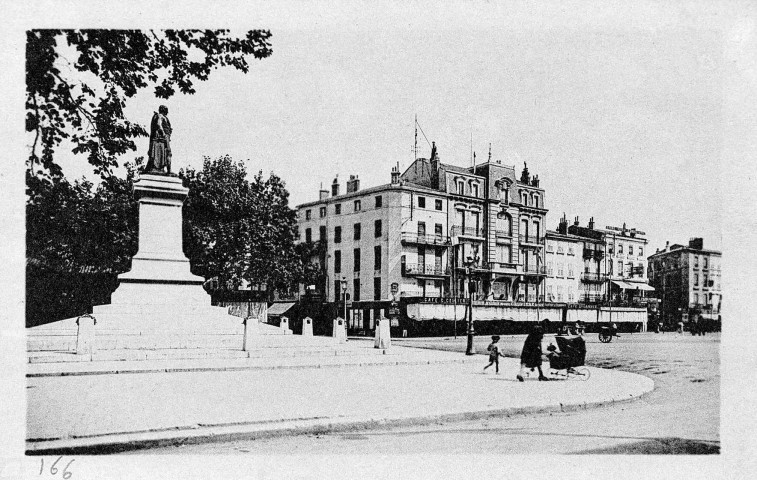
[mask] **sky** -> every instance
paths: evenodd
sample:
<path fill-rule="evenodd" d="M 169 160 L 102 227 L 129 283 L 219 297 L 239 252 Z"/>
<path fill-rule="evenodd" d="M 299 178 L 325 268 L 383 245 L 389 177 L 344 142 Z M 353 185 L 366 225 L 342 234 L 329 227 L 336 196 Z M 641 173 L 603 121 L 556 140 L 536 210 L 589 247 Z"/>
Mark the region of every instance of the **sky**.
<path fill-rule="evenodd" d="M 292 206 L 316 199 L 321 182 L 327 187 L 338 174 L 342 185 L 349 175 L 358 174 L 363 188 L 388 183 L 391 167 L 398 162 L 402 171 L 413 161 L 415 115 L 428 140 L 436 142 L 443 163 L 471 166 L 471 146 L 480 162 L 487 158 L 491 142 L 492 159 L 521 169 L 526 161 L 532 174 L 538 174 L 545 192 L 549 228 L 554 229 L 563 213 L 585 225 L 593 215 L 597 226 L 620 226 L 624 223 L 647 233 L 651 253 L 668 242 L 685 244 L 690 237 L 704 237 L 706 248 L 722 249 L 721 190 L 724 35 L 706 16 L 694 21 L 696 11 L 650 20 L 636 12 L 629 21 L 595 12 L 593 22 L 577 13 L 508 11 L 493 5 L 461 2 L 448 11 L 434 13 L 394 4 L 391 14 L 371 10 L 349 22 L 302 12 L 285 21 L 274 15 L 274 22 L 257 25 L 272 30 L 273 56 L 253 62 L 247 75 L 229 69 L 214 71 L 209 81 L 197 83 L 197 94 L 158 101 L 150 88 L 127 102 L 127 116 L 146 125 L 159 104 L 166 103 L 174 131 L 172 142 L 174 170 L 187 166 L 201 169 L 202 157 L 228 155 L 247 162 L 249 171 L 275 172 L 287 183 Z M 61 160 L 67 175 L 77 177 L 89 171 L 83 158 Z M 430 150 L 425 137 L 419 133 L 419 156 L 427 156 Z M 123 160 L 147 153 L 147 138 L 138 140 L 139 151 Z"/>

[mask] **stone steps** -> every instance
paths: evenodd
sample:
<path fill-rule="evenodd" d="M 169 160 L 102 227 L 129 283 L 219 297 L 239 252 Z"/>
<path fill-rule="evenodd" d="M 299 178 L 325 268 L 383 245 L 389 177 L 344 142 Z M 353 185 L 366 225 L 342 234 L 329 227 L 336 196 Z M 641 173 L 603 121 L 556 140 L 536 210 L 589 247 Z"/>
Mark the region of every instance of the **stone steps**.
<path fill-rule="evenodd" d="M 257 348 L 247 352 L 239 350 L 225 349 L 164 349 L 146 350 L 126 349 L 97 351 L 89 355 L 77 355 L 71 352 L 47 352 L 29 353 L 28 358 L 28 363 L 58 363 L 81 362 L 116 361 L 174 360 L 205 359 L 216 359 L 223 360 L 230 359 L 261 358 L 285 358 L 350 356 L 370 356 L 386 354 L 383 349 L 359 348 L 342 345 L 331 345 L 333 346 L 286 348 L 288 347 L 269 347 Z"/>

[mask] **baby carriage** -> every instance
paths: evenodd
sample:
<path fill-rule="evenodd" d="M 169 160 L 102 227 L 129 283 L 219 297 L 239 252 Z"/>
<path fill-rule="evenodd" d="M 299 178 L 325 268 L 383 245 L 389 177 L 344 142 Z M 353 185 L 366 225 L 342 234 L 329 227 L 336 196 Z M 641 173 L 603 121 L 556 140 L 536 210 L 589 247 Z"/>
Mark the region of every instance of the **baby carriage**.
<path fill-rule="evenodd" d="M 586 352 L 585 340 L 580 336 L 571 338 L 563 337 L 554 337 L 557 343 L 560 351 L 556 353 L 556 349 L 553 344 L 548 347 L 549 353 L 550 368 L 553 372 L 552 375 L 565 377 L 567 379 L 576 379 L 584 381 L 590 377 L 590 370 L 584 367 Z"/>

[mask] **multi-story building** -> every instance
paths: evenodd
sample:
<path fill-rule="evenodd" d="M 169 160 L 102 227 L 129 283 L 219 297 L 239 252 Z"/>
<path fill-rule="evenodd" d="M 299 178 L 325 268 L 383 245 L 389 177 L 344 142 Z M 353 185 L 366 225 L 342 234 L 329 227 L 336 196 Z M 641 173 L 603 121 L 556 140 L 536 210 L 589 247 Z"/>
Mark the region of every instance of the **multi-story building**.
<path fill-rule="evenodd" d="M 610 295 L 612 299 L 617 301 L 638 303 L 642 302 L 647 293 L 655 290 L 647 283 L 646 251 L 648 240 L 644 237 L 645 233 L 634 228 L 627 228 L 625 222 L 622 228 L 608 226 L 605 230 L 599 229 L 603 233 L 606 245 L 605 270 L 610 279 Z"/>
<path fill-rule="evenodd" d="M 721 281 L 721 251 L 703 249 L 703 238 L 692 238 L 687 246 L 676 244 L 672 245 L 666 244 L 665 250 L 659 250 L 648 258 L 648 270 L 651 285 L 656 289 L 656 295 L 660 300 L 660 309 L 663 321 L 667 324 L 674 324 L 680 321 L 689 321 L 694 316 L 700 316 L 712 320 L 720 321 L 720 307 L 722 302 Z"/>
<path fill-rule="evenodd" d="M 344 286 L 350 298 L 348 315 L 352 328 L 372 329 L 389 294 L 390 285 L 396 282 L 403 297 L 464 297 L 467 293 L 466 270 L 477 280 L 473 296 L 480 299 L 489 298 L 514 302 L 535 302 L 542 296 L 545 276 L 544 255 L 545 196 L 537 176 L 531 177 L 525 165 L 519 179 L 515 174 L 515 168 L 491 161 L 467 168 L 441 163 L 434 145 L 430 159 L 418 158 L 401 176 L 397 167 L 392 170 L 390 183 L 360 191 L 358 177 L 351 176 L 345 193 L 341 195 L 338 180 L 334 180 L 330 193 L 321 189 L 318 200 L 297 206 L 300 240 L 307 242 L 322 242 L 321 256 L 313 260 L 320 264 L 326 279 L 319 292 L 327 302 L 341 302 Z"/>
<path fill-rule="evenodd" d="M 558 231 L 546 231 L 546 250 L 545 257 L 547 273 L 546 284 L 546 290 L 544 300 L 548 302 L 567 303 L 576 303 L 580 301 L 579 289 L 582 267 L 581 257 L 582 253 L 582 238 L 565 233 L 560 233 L 559 228 Z"/>

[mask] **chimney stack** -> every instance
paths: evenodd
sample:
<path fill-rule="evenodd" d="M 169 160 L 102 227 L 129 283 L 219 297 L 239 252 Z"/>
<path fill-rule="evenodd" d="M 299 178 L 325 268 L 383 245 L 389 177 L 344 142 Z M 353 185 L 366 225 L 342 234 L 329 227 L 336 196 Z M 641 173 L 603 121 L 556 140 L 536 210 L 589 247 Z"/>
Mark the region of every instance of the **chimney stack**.
<path fill-rule="evenodd" d="M 697 249 L 699 250 L 703 249 L 703 238 L 699 237 L 694 237 L 689 240 L 689 247 L 693 249 Z"/>
<path fill-rule="evenodd" d="M 347 190 L 346 193 L 353 193 L 358 191 L 360 183 L 359 179 L 357 175 L 350 175 L 350 177 L 348 181 L 346 186 Z"/>
<path fill-rule="evenodd" d="M 392 167 L 391 176 L 391 184 L 394 185 L 398 185 L 400 182 L 400 177 L 399 166 L 398 163 L 396 167 Z"/>
<path fill-rule="evenodd" d="M 579 218 L 580 217 L 576 216 L 574 221 L 574 225 L 577 226 L 579 226 Z"/>
<path fill-rule="evenodd" d="M 670 250 L 669 247 L 669 241 L 666 241 L 665 251 L 669 251 Z"/>
<path fill-rule="evenodd" d="M 332 197 L 334 196 L 338 196 L 340 193 L 339 185 L 338 180 L 338 174 L 333 181 L 331 189 Z"/>
<path fill-rule="evenodd" d="M 589 221 L 588 228 L 592 230 L 594 229 L 594 219 L 592 216 Z"/>
<path fill-rule="evenodd" d="M 323 200 L 327 198 L 328 198 L 329 191 L 323 188 L 323 184 L 321 182 L 321 186 L 319 192 L 319 200 Z"/>

